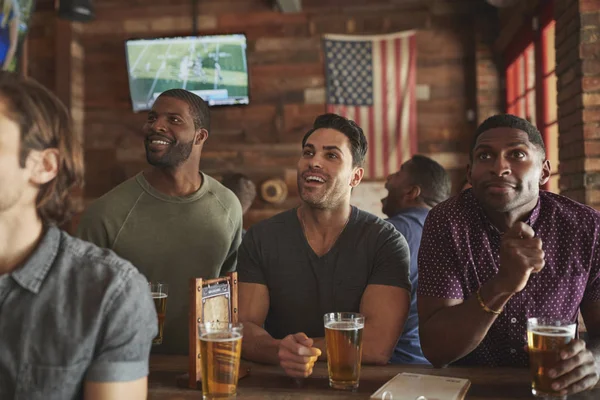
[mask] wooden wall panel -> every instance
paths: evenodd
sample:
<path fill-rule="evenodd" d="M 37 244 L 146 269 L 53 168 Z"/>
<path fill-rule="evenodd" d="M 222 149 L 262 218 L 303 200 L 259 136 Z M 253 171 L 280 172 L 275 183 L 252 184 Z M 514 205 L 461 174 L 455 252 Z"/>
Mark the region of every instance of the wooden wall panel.
<path fill-rule="evenodd" d="M 28 44 L 27 48 L 28 54 L 28 69 L 27 74 L 37 80 L 51 90 L 55 91 L 55 47 L 56 25 L 54 22 L 54 13 L 51 11 L 38 11 L 32 16 L 30 28 L 27 38 Z"/>

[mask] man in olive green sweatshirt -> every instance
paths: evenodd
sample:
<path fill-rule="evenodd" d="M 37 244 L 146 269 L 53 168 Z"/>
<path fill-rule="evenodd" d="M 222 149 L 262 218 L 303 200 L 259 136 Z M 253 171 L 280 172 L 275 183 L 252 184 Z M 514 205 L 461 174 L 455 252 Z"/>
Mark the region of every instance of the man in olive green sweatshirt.
<path fill-rule="evenodd" d="M 163 343 L 154 347 L 153 352 L 171 354 L 188 354 L 188 297 L 189 278 L 196 277 L 211 279 L 235 270 L 242 229 L 242 208 L 235 195 L 216 180 L 198 170 L 203 145 L 208 137 L 210 118 L 208 106 L 199 96 L 182 89 L 171 89 L 161 94 L 153 105 L 143 129 L 145 137 L 144 143 L 149 167 L 93 202 L 82 216 L 76 235 L 99 246 L 111 249 L 137 267 L 149 281 L 168 283 L 169 289 Z"/>

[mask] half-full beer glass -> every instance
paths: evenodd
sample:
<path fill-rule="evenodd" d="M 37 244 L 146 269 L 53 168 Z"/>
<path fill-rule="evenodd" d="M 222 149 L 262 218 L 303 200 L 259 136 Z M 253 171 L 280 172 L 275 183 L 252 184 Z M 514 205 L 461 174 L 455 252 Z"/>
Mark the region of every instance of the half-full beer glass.
<path fill-rule="evenodd" d="M 324 323 L 328 362 L 329 380 L 331 388 L 347 390 L 356 390 L 359 385 L 362 351 L 362 337 L 365 319 L 363 315 L 356 313 L 350 313 L 341 312 L 337 313 L 329 313 L 324 315 Z"/>
<path fill-rule="evenodd" d="M 217 322 L 209 323 L 199 323 L 199 334 L 201 357 L 202 389 L 204 400 L 236 398 L 243 333 L 243 324 L 237 324 Z"/>
<path fill-rule="evenodd" d="M 163 331 L 164 323 L 166 312 L 167 301 L 168 295 L 168 285 L 164 283 L 149 283 L 149 285 L 152 295 L 158 318 L 158 334 L 153 340 L 152 344 L 155 345 L 162 344 L 163 338 Z"/>
<path fill-rule="evenodd" d="M 574 339 L 576 330 L 576 324 L 569 321 L 564 321 L 548 318 L 529 318 L 527 327 L 530 367 L 532 375 L 532 392 L 534 396 L 539 397 L 558 399 L 566 399 L 566 396 L 562 396 L 551 388 L 553 379 L 548 376 L 548 372 L 560 361 L 560 352 L 570 341 Z"/>

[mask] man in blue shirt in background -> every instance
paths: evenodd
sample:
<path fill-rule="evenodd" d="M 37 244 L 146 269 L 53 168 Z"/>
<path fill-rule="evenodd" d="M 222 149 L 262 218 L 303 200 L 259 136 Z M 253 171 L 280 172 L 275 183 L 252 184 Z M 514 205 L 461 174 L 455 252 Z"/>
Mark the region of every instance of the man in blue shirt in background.
<path fill-rule="evenodd" d="M 382 211 L 390 218 L 386 219 L 407 239 L 410 250 L 410 278 L 412 286 L 410 311 L 401 336 L 397 344 L 391 359 L 391 363 L 412 364 L 430 364 L 422 354 L 419 338 L 416 298 L 418 274 L 417 265 L 417 258 L 424 223 L 429 210 L 450 196 L 451 182 L 446 170 L 439 164 L 430 158 L 419 155 L 415 155 L 401 166 L 399 171 L 387 177 L 385 187 L 388 191 L 388 196 L 382 200 Z"/>

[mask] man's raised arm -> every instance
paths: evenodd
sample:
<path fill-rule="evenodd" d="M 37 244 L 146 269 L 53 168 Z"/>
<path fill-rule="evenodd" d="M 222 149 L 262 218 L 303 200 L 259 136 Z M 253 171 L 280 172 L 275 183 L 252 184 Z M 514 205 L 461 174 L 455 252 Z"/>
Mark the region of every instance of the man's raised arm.
<path fill-rule="evenodd" d="M 468 299 L 449 299 L 422 295 L 418 295 L 419 329 L 422 349 L 425 356 L 436 367 L 445 366 L 467 355 L 481 343 L 504 306 L 513 295 L 524 288 L 531 273 L 539 272 L 544 267 L 544 256 L 541 239 L 535 238 L 532 228 L 521 222 L 517 222 L 503 236 L 500 251 L 500 262 L 498 274 L 480 287 L 477 293 L 473 293 Z"/>

